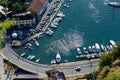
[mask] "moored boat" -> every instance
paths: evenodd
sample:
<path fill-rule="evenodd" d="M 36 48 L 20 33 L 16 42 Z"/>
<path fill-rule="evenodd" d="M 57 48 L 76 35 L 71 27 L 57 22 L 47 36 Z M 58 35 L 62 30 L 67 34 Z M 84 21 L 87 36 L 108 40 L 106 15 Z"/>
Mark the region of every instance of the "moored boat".
<path fill-rule="evenodd" d="M 23 56 L 27 53 L 24 52 L 20 55 Z"/>
<path fill-rule="evenodd" d="M 39 59 L 38 59 L 34 62 L 39 62 L 41 60 Z"/>
<path fill-rule="evenodd" d="M 35 42 L 36 46 L 39 46 L 39 43 L 36 39 Z"/>
<path fill-rule="evenodd" d="M 96 50 L 99 54 L 101 51 L 100 47 L 98 43 L 95 44 Z"/>
<path fill-rule="evenodd" d="M 116 43 L 112 40 L 110 40 L 110 44 L 115 48 L 117 47 Z"/>
<path fill-rule="evenodd" d="M 82 54 L 80 48 L 77 48 L 77 54 L 80 55 Z"/>
<path fill-rule="evenodd" d="M 101 43 L 101 48 L 105 53 L 107 50 L 107 48 L 103 45 Z"/>
<path fill-rule="evenodd" d="M 88 51 L 86 47 L 83 47 L 83 50 L 86 55 L 88 52 Z"/>
<path fill-rule="evenodd" d="M 59 53 L 57 53 L 56 56 L 56 62 L 59 63 L 60 63 L 61 59 L 61 57 Z"/>
<path fill-rule="evenodd" d="M 96 49 L 94 45 L 92 46 L 93 52 L 94 54 L 96 51 Z"/>
<path fill-rule="evenodd" d="M 88 49 L 91 54 L 93 51 L 93 50 L 91 46 L 89 46 Z"/>
<path fill-rule="evenodd" d="M 51 59 L 51 64 L 56 64 L 56 60 L 54 58 L 52 61 Z"/>

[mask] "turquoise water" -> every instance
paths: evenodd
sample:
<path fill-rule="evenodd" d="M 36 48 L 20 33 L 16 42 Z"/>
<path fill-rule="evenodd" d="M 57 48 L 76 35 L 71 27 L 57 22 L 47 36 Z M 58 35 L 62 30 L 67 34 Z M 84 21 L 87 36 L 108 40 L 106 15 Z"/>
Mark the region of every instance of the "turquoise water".
<path fill-rule="evenodd" d="M 53 29 L 54 31 L 54 32 L 53 36 L 48 36 L 45 34 L 44 33 L 43 37 L 38 40 L 40 44 L 40 47 L 36 47 L 36 46 L 32 40 L 31 42 L 33 45 L 33 50 L 26 49 L 22 50 L 21 50 L 22 48 L 18 50 L 19 54 L 23 52 L 26 52 L 26 57 L 30 54 L 36 55 L 36 57 L 34 60 L 34 61 L 38 58 L 40 58 L 40 63 L 46 64 L 50 64 L 51 59 L 55 59 L 56 53 L 59 52 L 62 58 L 62 62 L 64 62 L 64 60 L 68 60 L 69 62 L 74 61 L 78 61 L 83 60 L 85 59 L 76 59 L 76 48 L 82 46 L 86 46 L 93 45 L 97 42 L 100 44 L 109 44 L 109 40 L 111 39 L 115 41 L 119 41 L 120 39 L 119 34 L 120 36 L 120 8 L 114 8 L 105 4 L 110 0 L 72 0 L 72 2 L 70 2 L 67 0 L 64 3 L 70 6 L 69 8 L 65 8 L 63 5 L 60 10 L 60 11 L 64 12 L 64 13 L 66 16 L 61 23 L 60 23 L 58 28 L 57 29 Z"/>

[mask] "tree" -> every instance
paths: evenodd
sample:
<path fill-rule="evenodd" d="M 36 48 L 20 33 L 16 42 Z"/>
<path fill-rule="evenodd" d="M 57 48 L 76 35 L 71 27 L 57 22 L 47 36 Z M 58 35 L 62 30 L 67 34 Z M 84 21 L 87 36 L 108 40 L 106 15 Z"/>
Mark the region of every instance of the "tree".
<path fill-rule="evenodd" d="M 120 72 L 119 71 L 115 71 L 115 72 L 110 73 L 107 78 L 103 79 L 106 80 L 120 80 Z"/>
<path fill-rule="evenodd" d="M 3 1 L 0 1 L 0 5 L 4 6 L 2 7 L 7 7 L 7 2 L 5 0 L 1 0 Z"/>

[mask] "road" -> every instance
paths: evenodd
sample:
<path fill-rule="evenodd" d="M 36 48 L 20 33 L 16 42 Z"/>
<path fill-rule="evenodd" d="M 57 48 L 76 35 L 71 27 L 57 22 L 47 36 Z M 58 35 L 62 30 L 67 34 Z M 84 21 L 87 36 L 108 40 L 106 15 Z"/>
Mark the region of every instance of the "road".
<path fill-rule="evenodd" d="M 49 70 L 54 68 L 60 70 L 62 70 L 66 76 L 71 76 L 79 74 L 89 73 L 90 72 L 97 68 L 98 62 L 98 60 L 93 60 L 89 61 L 89 60 L 85 61 L 81 62 L 83 61 L 67 63 L 66 63 L 58 65 L 45 65 L 36 63 L 23 58 L 18 55 L 7 45 L 6 44 L 5 48 L 3 48 L 1 53 L 2 57 L 8 60 L 19 67 L 20 68 L 25 70 L 31 72 L 35 73 L 39 75 L 39 78 L 44 78 L 48 76 L 45 74 L 46 69 L 47 70 Z M 81 71 L 80 72 L 76 72 L 75 69 L 78 65 L 79 66 L 81 67 Z M 92 66 L 89 65 L 92 64 Z"/>

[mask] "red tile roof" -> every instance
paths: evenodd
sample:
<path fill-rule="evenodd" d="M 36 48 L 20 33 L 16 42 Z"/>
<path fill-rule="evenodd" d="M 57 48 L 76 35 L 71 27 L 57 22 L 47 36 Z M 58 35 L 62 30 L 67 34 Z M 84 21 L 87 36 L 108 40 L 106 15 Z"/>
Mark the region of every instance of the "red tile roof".
<path fill-rule="evenodd" d="M 44 5 L 47 0 L 33 0 L 29 6 L 28 6 L 27 10 L 32 10 L 36 13 L 38 14 Z"/>

